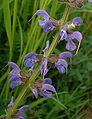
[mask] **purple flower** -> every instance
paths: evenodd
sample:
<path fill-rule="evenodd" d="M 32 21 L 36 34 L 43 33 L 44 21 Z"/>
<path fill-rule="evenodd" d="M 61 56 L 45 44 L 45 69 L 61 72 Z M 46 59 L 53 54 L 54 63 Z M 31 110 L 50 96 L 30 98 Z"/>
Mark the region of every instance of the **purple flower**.
<path fill-rule="evenodd" d="M 46 78 L 40 82 L 38 81 L 39 82 L 36 81 L 32 89 L 32 91 L 36 98 L 38 98 L 38 96 L 39 90 L 40 92 L 43 96 L 43 97 L 47 98 L 51 98 L 52 97 L 52 93 L 55 93 L 56 91 L 52 84 L 52 80 L 50 78 Z M 36 84 L 36 85 L 35 86 L 35 84 Z"/>
<path fill-rule="evenodd" d="M 60 35 L 60 39 L 61 41 L 66 39 L 67 37 L 67 35 L 68 23 L 66 23 L 63 29 L 62 28 L 59 34 Z"/>
<path fill-rule="evenodd" d="M 68 34 L 66 41 L 67 41 L 66 48 L 67 50 L 72 51 L 76 49 L 76 46 L 74 42 L 73 43 L 73 39 L 75 39 L 79 42 L 79 46 L 78 46 L 79 48 L 82 38 L 82 34 L 78 31 L 73 32 L 72 34 Z M 77 50 L 78 52 L 78 49 Z"/>
<path fill-rule="evenodd" d="M 51 85 L 52 83 L 51 79 L 47 78 L 45 79 L 44 79 L 41 90 L 42 94 L 45 98 L 51 98 L 52 97 L 52 93 L 56 93 L 56 91 L 54 87 L 52 86 L 54 85 Z"/>
<path fill-rule="evenodd" d="M 27 105 L 25 105 L 20 108 L 19 109 L 18 115 L 18 119 L 25 119 L 24 116 L 24 112 L 22 111 L 29 110 L 30 110 L 30 107 Z"/>
<path fill-rule="evenodd" d="M 64 74 L 66 71 L 68 67 L 68 63 L 66 62 L 65 58 L 72 58 L 72 56 L 71 52 L 65 51 L 67 52 L 64 52 L 60 54 L 59 53 L 58 59 L 55 63 L 55 66 L 61 74 Z"/>
<path fill-rule="evenodd" d="M 52 19 L 51 21 L 50 17 L 46 11 L 42 10 L 38 10 L 36 13 L 36 15 L 37 15 L 41 16 L 44 20 L 45 21 L 40 20 L 38 21 L 40 26 L 42 27 L 45 33 L 46 33 L 54 29 L 55 27 L 53 24 Z"/>
<path fill-rule="evenodd" d="M 89 3 L 92 4 L 92 0 L 88 0 Z"/>
<path fill-rule="evenodd" d="M 48 70 L 47 66 L 48 60 L 46 57 L 42 62 L 41 67 L 40 65 L 40 70 L 41 74 L 43 77 L 44 80 L 44 76 L 47 74 Z"/>
<path fill-rule="evenodd" d="M 30 110 L 30 107 L 27 105 L 25 105 L 20 108 L 16 110 L 15 111 L 14 115 L 13 116 L 19 119 L 25 119 L 24 116 L 24 112 L 22 111 L 29 110 Z M 8 108 L 11 108 L 12 107 L 14 103 L 14 99 L 12 95 L 9 105 L 8 103 Z M 17 116 L 19 117 L 16 117 Z"/>
<path fill-rule="evenodd" d="M 73 18 L 71 26 L 72 25 L 75 29 L 75 26 L 79 26 L 83 24 L 83 20 L 79 17 L 75 17 L 77 18 Z"/>
<path fill-rule="evenodd" d="M 34 67 L 34 65 L 38 60 L 38 58 L 36 54 L 32 53 L 28 53 L 28 54 L 24 56 L 24 66 L 28 68 L 31 68 L 33 65 Z"/>
<path fill-rule="evenodd" d="M 76 46 L 74 42 L 73 43 L 73 39 L 76 39 L 79 43 L 76 53 L 76 55 L 79 49 L 82 38 L 82 34 L 78 31 L 76 31 L 72 33 L 68 34 L 70 33 L 67 33 L 68 28 L 68 24 L 66 23 L 64 27 L 60 32 L 59 35 L 60 33 L 60 40 L 63 41 L 61 40 L 66 40 L 67 41 L 66 48 L 67 50 L 72 51 L 76 49 Z M 77 17 L 72 20 L 72 25 L 75 26 L 73 27 L 78 26 L 82 24 L 82 19 L 81 21 L 80 17 Z"/>
<path fill-rule="evenodd" d="M 14 62 L 8 62 L 8 64 L 12 67 L 12 71 L 10 73 L 10 86 L 11 88 L 15 88 L 17 86 L 22 84 L 20 72 L 21 71 L 19 67 L 18 68 L 18 64 L 17 66 Z"/>

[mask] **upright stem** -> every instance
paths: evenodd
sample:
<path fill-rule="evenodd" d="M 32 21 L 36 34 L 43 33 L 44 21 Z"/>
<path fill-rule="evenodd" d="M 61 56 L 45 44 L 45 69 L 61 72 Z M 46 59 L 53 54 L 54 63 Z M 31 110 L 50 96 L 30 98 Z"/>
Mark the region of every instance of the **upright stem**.
<path fill-rule="evenodd" d="M 37 69 L 30 79 L 28 81 L 24 86 L 21 91 L 13 106 L 12 109 L 7 111 L 7 117 L 10 119 L 11 116 L 14 112 L 20 102 L 25 94 L 29 87 L 29 85 L 33 85 L 32 84 L 35 79 L 39 74 L 39 70 L 37 67 Z M 53 51 L 56 46 L 59 39 L 59 33 L 56 33 L 55 37 L 52 42 L 50 47 L 46 55 L 46 57 L 50 57 L 49 56 Z M 66 5 L 66 8 L 64 14 L 62 18 L 62 20 L 61 24 L 60 29 L 63 27 L 67 20 L 69 15 L 70 10 L 70 6 L 68 5 Z"/>

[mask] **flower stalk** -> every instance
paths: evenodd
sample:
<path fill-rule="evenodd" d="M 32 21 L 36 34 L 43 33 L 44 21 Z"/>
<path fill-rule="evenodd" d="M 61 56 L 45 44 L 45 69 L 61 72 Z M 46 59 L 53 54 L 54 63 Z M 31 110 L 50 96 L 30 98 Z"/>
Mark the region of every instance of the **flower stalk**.
<path fill-rule="evenodd" d="M 23 98 L 25 94 L 29 87 L 30 86 L 34 83 L 33 82 L 37 77 L 40 73 L 38 68 L 37 68 L 34 73 L 31 77 L 25 84 L 20 93 L 18 97 L 15 101 L 11 109 L 9 110 L 7 110 L 7 118 L 9 118 L 10 119 L 10 118 L 13 114 L 20 102 Z M 45 57 L 48 58 L 53 51 L 56 46 L 58 42 L 60 37 L 58 33 L 57 32 L 52 42 L 48 51 L 46 52 Z M 70 12 L 70 5 L 68 4 L 67 3 L 65 11 L 62 18 L 62 22 L 60 23 L 61 25 L 60 24 L 60 29 L 63 27 L 67 20 Z"/>

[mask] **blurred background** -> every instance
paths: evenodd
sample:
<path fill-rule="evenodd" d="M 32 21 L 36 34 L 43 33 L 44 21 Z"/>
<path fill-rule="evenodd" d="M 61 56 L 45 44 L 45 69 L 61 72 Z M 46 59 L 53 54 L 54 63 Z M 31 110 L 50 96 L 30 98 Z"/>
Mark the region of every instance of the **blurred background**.
<path fill-rule="evenodd" d="M 72 61 L 69 63 L 69 67 L 67 73 L 62 75 L 54 68 L 51 68 L 49 72 L 46 77 L 50 77 L 52 80 L 55 87 L 57 91 L 58 99 L 57 98 L 57 97 L 50 99 L 44 99 L 43 97 L 39 97 L 37 101 L 33 96 L 32 97 L 31 90 L 26 96 L 22 103 L 30 104 L 31 108 L 32 108 L 30 112 L 32 116 L 27 119 L 92 119 L 92 5 L 91 5 L 86 1 L 84 1 L 84 7 L 80 9 L 79 9 L 72 7 L 70 13 L 69 17 L 69 21 L 73 19 L 75 17 L 80 17 L 83 19 L 83 23 L 81 27 L 76 28 L 75 30 L 79 30 L 82 33 L 83 37 L 80 49 L 77 55 L 73 57 Z M 65 6 L 65 4 L 61 4 L 56 0 L 0 0 L 0 55 L 0 71 L 0 85 L 0 115 L 5 114 L 5 109 L 6 109 L 11 97 L 13 94 L 15 98 L 18 96 L 20 88 L 18 88 L 11 90 L 9 87 L 9 67 L 6 67 L 3 71 L 2 68 L 6 66 L 8 61 L 12 61 L 16 63 L 22 68 L 22 62 L 23 56 L 27 53 L 31 52 L 38 53 L 42 53 L 42 51 L 45 46 L 46 41 L 50 39 L 50 44 L 51 43 L 55 34 L 55 32 L 51 32 L 47 34 L 45 34 L 38 24 L 38 19 L 40 18 L 36 16 L 29 22 L 28 23 L 29 20 L 38 9 L 43 9 L 47 11 L 51 17 L 58 20 L 61 19 L 64 12 Z M 56 48 L 55 48 L 53 53 L 58 54 L 64 51 L 66 51 L 65 46 L 65 42 L 60 42 Z"/>

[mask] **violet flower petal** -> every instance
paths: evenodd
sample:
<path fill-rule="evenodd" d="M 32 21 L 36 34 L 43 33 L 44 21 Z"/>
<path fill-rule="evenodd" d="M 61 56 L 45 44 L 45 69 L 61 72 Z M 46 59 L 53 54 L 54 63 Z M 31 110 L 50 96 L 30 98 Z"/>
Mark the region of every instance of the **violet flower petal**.
<path fill-rule="evenodd" d="M 92 4 L 92 0 L 88 0 L 89 3 Z"/>
<path fill-rule="evenodd" d="M 55 63 L 55 67 L 58 69 L 59 73 L 64 74 L 66 71 L 68 67 L 68 66 L 67 62 L 63 59 L 58 59 Z"/>
<path fill-rule="evenodd" d="M 59 54 L 59 58 L 63 59 L 68 58 L 72 58 L 72 53 L 67 51 Z"/>
<path fill-rule="evenodd" d="M 31 108 L 27 105 L 22 106 L 19 110 L 18 119 L 25 119 L 24 116 L 24 112 L 22 111 L 27 110 L 29 110 Z"/>
<path fill-rule="evenodd" d="M 38 21 L 40 26 L 42 27 L 45 33 L 46 33 L 54 29 L 55 28 L 52 22 L 53 21 L 47 20 L 49 21 L 42 21 L 40 20 Z"/>
<path fill-rule="evenodd" d="M 13 106 L 14 102 L 14 97 L 12 95 L 9 105 L 8 103 L 8 107 L 9 107 Z"/>
<path fill-rule="evenodd" d="M 42 93 L 43 97 L 47 98 L 51 98 L 52 96 L 52 92 L 46 91 L 47 90 L 42 90 Z"/>
<path fill-rule="evenodd" d="M 38 15 L 42 17 L 46 20 L 49 20 L 50 16 L 49 15 L 46 11 L 42 10 L 38 10 L 36 13 L 36 15 Z"/>
<path fill-rule="evenodd" d="M 45 78 L 43 81 L 44 84 L 52 84 L 52 80 L 49 78 Z"/>
<path fill-rule="evenodd" d="M 28 53 L 28 54 L 24 56 L 24 66 L 28 68 L 32 67 L 38 60 L 38 58 L 36 54 L 32 53 Z"/>
<path fill-rule="evenodd" d="M 48 84 L 43 84 L 42 86 L 42 90 L 46 90 L 54 93 L 57 91 L 55 89 L 52 85 Z"/>
<path fill-rule="evenodd" d="M 22 83 L 22 81 L 11 81 L 10 84 L 10 88 L 12 88 L 12 89 L 16 87 L 17 86 L 21 85 Z"/>
<path fill-rule="evenodd" d="M 82 34 L 80 32 L 76 31 L 77 32 L 73 32 L 71 36 L 72 39 L 77 39 L 80 43 L 82 39 Z"/>
<path fill-rule="evenodd" d="M 8 62 L 8 66 L 9 64 L 12 68 L 18 70 L 16 71 L 20 71 L 20 69 L 18 65 L 13 62 Z"/>
<path fill-rule="evenodd" d="M 67 41 L 66 48 L 67 50 L 72 51 L 76 49 L 76 47 L 75 43 L 71 40 L 69 41 Z"/>
<path fill-rule="evenodd" d="M 76 26 L 80 26 L 83 22 L 83 20 L 79 17 L 77 17 L 72 20 L 72 24 L 74 24 Z"/>
<path fill-rule="evenodd" d="M 47 67 L 48 59 L 45 58 L 42 62 L 41 67 L 40 65 L 40 70 L 41 74 L 43 77 L 44 80 L 44 76 L 47 74 L 48 70 Z"/>
<path fill-rule="evenodd" d="M 20 75 L 18 71 L 14 69 L 10 72 L 10 77 L 11 81 L 15 80 L 16 81 L 20 81 L 21 80 L 19 75 Z"/>
<path fill-rule="evenodd" d="M 32 88 L 32 91 L 36 98 L 38 98 L 38 89 L 36 88 Z"/>
<path fill-rule="evenodd" d="M 59 34 L 61 38 L 60 39 L 61 41 L 67 38 L 67 32 L 66 32 L 68 28 L 68 23 L 66 23 L 63 29 L 62 28 Z"/>

